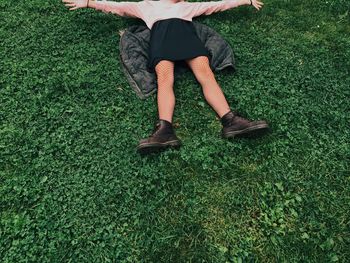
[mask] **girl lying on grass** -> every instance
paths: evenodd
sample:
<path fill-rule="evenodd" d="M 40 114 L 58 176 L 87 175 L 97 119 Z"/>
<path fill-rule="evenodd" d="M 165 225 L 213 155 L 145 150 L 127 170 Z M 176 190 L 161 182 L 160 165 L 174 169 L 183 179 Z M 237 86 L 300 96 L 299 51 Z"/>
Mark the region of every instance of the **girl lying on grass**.
<path fill-rule="evenodd" d="M 145 0 L 137 2 L 121 2 L 86 0 L 62 0 L 70 10 L 90 7 L 107 13 L 109 12 L 121 16 L 139 18 L 143 20 L 151 31 L 147 69 L 151 72 L 155 72 L 157 77 L 157 87 L 158 119 L 151 135 L 147 138 L 140 140 L 137 150 L 141 153 L 147 153 L 152 151 L 169 147 L 179 147 L 181 142 L 175 133 L 172 124 L 172 120 L 175 104 L 175 98 L 173 89 L 174 81 L 174 62 L 184 60 L 190 68 L 201 86 L 206 100 L 219 117 L 222 125 L 222 138 L 229 138 L 238 135 L 247 134 L 268 129 L 267 121 L 249 121 L 231 110 L 220 87 L 217 82 L 209 64 L 210 54 L 198 37 L 191 18 L 202 15 L 209 15 L 213 13 L 228 10 L 243 5 L 252 5 L 258 10 L 262 7 L 263 3 L 257 0 L 228 0 L 205 2 L 188 2 L 179 0 L 161 0 L 157 1 Z"/>

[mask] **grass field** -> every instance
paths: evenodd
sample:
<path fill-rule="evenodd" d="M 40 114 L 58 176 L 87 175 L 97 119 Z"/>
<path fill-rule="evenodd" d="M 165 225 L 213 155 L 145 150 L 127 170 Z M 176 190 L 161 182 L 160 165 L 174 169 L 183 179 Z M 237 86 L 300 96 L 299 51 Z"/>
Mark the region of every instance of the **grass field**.
<path fill-rule="evenodd" d="M 231 106 L 252 119 L 265 119 L 271 124 L 271 133 L 259 139 L 224 140 L 220 138 L 221 125 L 214 111 L 206 102 L 193 74 L 187 72 L 175 80 L 176 105 L 174 119 L 177 134 L 183 143 L 182 148 L 144 157 L 138 155 L 135 149 L 139 140 L 149 135 L 157 116 L 156 95 L 141 101 L 132 90 L 123 74 L 119 57 L 119 30 L 135 24 L 144 24 L 141 20 L 120 17 L 90 9 L 68 10 L 61 1 L 20 1 L 0 0 L 0 72 L 0 262 L 308 262 L 350 262 L 350 130 L 350 32 L 349 1 L 268 0 L 260 11 L 247 6 L 193 19 L 214 28 L 230 43 L 236 55 L 237 72 L 233 74 L 216 73 L 216 77 Z"/>

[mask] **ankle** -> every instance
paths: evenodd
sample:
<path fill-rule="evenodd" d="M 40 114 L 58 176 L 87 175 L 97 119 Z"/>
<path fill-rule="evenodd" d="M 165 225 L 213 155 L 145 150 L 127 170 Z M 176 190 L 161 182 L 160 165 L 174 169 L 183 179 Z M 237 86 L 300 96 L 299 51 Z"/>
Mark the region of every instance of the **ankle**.
<path fill-rule="evenodd" d="M 234 111 L 230 110 L 232 109 L 228 109 L 226 112 L 220 114 L 222 115 L 219 115 L 218 113 L 219 118 L 222 119 L 223 117 L 224 116 L 229 113 Z"/>
<path fill-rule="evenodd" d="M 172 118 L 166 117 L 160 117 L 157 119 L 161 120 L 168 121 L 166 122 L 172 123 Z"/>
<path fill-rule="evenodd" d="M 232 120 L 235 116 L 234 112 L 231 110 L 228 111 L 228 112 L 223 115 L 222 116 L 220 119 L 221 123 L 224 127 L 229 126 L 231 124 Z"/>
<path fill-rule="evenodd" d="M 174 134 L 175 132 L 172 123 L 165 119 L 163 119 L 159 118 L 156 122 L 156 125 L 154 129 L 153 134 L 162 135 Z"/>
<path fill-rule="evenodd" d="M 159 121 L 162 121 L 166 123 L 168 127 L 169 126 L 172 126 L 172 120 L 169 121 L 168 119 L 160 118 L 159 117 Z"/>

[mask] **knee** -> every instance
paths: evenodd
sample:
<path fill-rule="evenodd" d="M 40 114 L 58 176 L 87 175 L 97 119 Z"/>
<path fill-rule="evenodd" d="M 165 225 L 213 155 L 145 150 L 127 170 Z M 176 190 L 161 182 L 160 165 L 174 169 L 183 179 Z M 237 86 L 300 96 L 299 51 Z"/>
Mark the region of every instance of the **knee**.
<path fill-rule="evenodd" d="M 210 67 L 206 65 L 202 65 L 198 67 L 197 72 L 198 77 L 203 78 L 201 79 L 205 79 L 207 80 L 209 78 L 213 77 L 214 75 Z"/>
<path fill-rule="evenodd" d="M 215 81 L 215 77 L 214 74 L 210 68 L 203 68 L 199 70 L 195 76 L 197 80 L 202 86 L 208 83 L 213 83 L 211 82 Z"/>
<path fill-rule="evenodd" d="M 205 58 L 198 59 L 195 63 L 192 64 L 192 69 L 198 82 L 203 83 L 205 83 L 214 79 L 214 74 L 211 68 L 210 67 L 209 62 L 207 57 L 203 57 Z"/>
<path fill-rule="evenodd" d="M 166 72 L 159 72 L 161 73 L 157 73 L 157 79 L 158 85 L 165 86 L 173 85 L 174 83 L 174 75 L 172 73 Z"/>
<path fill-rule="evenodd" d="M 157 80 L 158 84 L 163 85 L 172 85 L 174 82 L 174 69 L 173 64 L 161 61 L 156 65 L 155 69 L 157 77 Z"/>

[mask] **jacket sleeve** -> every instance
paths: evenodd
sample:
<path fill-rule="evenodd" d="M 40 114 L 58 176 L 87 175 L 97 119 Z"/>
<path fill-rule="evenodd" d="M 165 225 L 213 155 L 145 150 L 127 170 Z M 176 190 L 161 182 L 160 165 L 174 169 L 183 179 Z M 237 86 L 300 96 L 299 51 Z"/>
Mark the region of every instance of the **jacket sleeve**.
<path fill-rule="evenodd" d="M 193 18 L 194 17 L 202 15 L 209 15 L 213 13 L 220 12 L 246 4 L 246 0 L 223 0 L 219 1 L 201 2 L 187 2 L 189 6 L 187 6 L 190 10 L 190 14 Z"/>
<path fill-rule="evenodd" d="M 119 2 L 109 1 L 104 0 L 102 1 L 90 1 L 91 5 L 91 7 L 97 10 L 99 10 L 105 13 L 112 13 L 120 16 L 127 17 L 141 18 L 142 17 L 142 13 L 141 9 L 140 2 L 129 2 L 123 1 Z"/>

